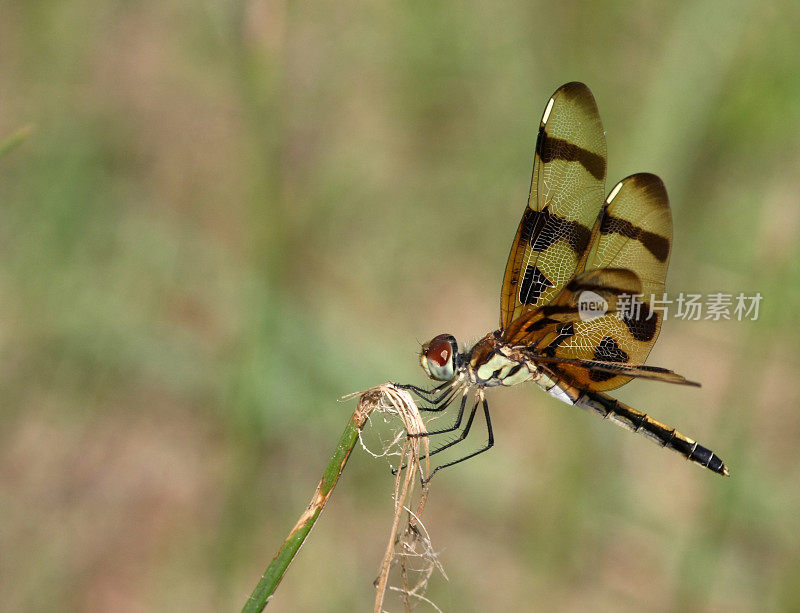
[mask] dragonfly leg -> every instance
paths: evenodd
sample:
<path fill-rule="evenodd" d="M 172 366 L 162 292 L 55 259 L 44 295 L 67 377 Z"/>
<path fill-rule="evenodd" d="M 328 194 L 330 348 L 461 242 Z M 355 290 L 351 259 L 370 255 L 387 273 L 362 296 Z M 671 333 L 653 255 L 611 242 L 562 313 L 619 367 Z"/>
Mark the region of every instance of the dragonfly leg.
<path fill-rule="evenodd" d="M 432 412 L 439 412 L 443 411 L 449 407 L 453 400 L 456 396 L 457 388 L 452 390 L 448 390 L 448 395 L 446 398 L 442 398 L 438 403 L 434 403 L 433 406 L 422 406 L 418 405 L 418 409 L 421 411 Z"/>
<path fill-rule="evenodd" d="M 456 430 L 460 427 L 462 420 L 466 404 L 467 396 L 465 393 L 461 401 L 457 417 L 455 423 L 451 426 L 447 428 L 420 433 L 410 433 L 407 435 L 411 438 L 428 437 L 434 435 L 442 434 L 452 432 Z M 475 408 L 473 408 L 473 413 L 474 415 Z"/>
<path fill-rule="evenodd" d="M 467 400 L 467 396 L 465 393 L 461 401 L 457 417 L 455 423 L 450 427 L 439 430 L 420 433 L 409 433 L 408 438 L 419 438 L 452 432 L 458 430 L 462 422 Z M 432 452 L 431 455 L 451 446 L 464 439 L 469 431 L 474 418 L 477 407 L 477 400 L 471 411 L 471 413 L 464 431 L 460 437 L 446 444 Z M 392 469 L 392 474 L 397 474 L 398 470 L 404 470 L 408 465 L 404 464 L 398 469 Z M 427 455 L 424 455 L 419 458 L 424 459 Z"/>
<path fill-rule="evenodd" d="M 459 443 L 466 439 L 471 429 L 477 410 L 480 401 L 477 398 L 471 410 L 470 415 L 464 428 L 456 438 L 436 448 L 427 455 L 420 456 L 420 459 L 434 455 Z M 444 432 L 457 430 L 458 422 L 455 428 L 433 433 L 431 434 L 438 434 Z"/>
<path fill-rule="evenodd" d="M 441 465 L 436 467 L 427 477 L 423 479 L 423 483 L 429 482 L 437 472 L 443 469 L 454 465 L 476 456 L 490 449 L 494 444 L 494 439 L 488 404 L 485 397 L 481 397 L 487 429 L 488 439 L 485 446 L 458 459 Z M 477 407 L 478 401 L 476 398 L 476 403 L 473 408 L 468 424 L 465 428 L 465 432 L 468 432 L 470 426 L 475 414 Z"/>
<path fill-rule="evenodd" d="M 433 402 L 431 397 L 451 385 L 451 381 L 446 381 L 440 385 L 429 390 L 417 386 L 412 384 L 393 384 L 397 387 L 409 391 L 413 393 L 426 402 Z M 448 390 L 441 397 L 445 396 Z"/>

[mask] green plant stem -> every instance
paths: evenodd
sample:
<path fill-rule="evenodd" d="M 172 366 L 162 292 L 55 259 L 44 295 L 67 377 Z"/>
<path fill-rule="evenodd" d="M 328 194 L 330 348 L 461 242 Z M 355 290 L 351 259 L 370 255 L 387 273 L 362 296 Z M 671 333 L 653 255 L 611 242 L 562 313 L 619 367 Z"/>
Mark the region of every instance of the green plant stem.
<path fill-rule="evenodd" d="M 308 507 L 303 513 L 268 566 L 242 610 L 243 613 L 254 613 L 261 612 L 269 601 L 287 569 L 302 545 L 322 511 L 347 462 L 350 454 L 358 439 L 359 434 L 373 405 L 361 401 L 349 421 L 340 438 L 335 451 L 326 468 Z"/>

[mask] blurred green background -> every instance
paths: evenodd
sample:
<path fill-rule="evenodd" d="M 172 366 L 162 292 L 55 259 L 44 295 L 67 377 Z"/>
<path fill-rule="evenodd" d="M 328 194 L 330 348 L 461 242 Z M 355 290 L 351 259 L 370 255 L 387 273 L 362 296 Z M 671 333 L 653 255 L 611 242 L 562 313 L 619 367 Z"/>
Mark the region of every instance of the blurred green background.
<path fill-rule="evenodd" d="M 0 5 L 0 140 L 22 125 L 36 124 L 30 140 L 0 160 L 0 552 L 1 611 L 237 611 L 307 501 L 353 406 L 337 397 L 390 379 L 423 383 L 416 356 L 421 342 L 445 330 L 468 342 L 496 327 L 504 261 L 527 197 L 534 142 L 541 112 L 553 89 L 572 79 L 587 82 L 597 99 L 608 137 L 609 185 L 635 171 L 657 172 L 666 182 L 673 206 L 675 241 L 668 288 L 672 292 L 759 292 L 764 296 L 758 322 L 667 321 L 649 361 L 702 381 L 702 390 L 633 382 L 618 395 L 719 452 L 733 472 L 727 481 L 526 386 L 491 395 L 497 445 L 491 452 L 436 477 L 424 520 L 450 579 L 434 576 L 428 594 L 444 611 L 618 610 L 800 611 L 800 407 L 798 402 L 800 257 L 800 11 L 796 2 L 702 0 L 695 2 L 358 2 L 1 0 Z M 325 513 L 277 592 L 270 611 L 368 611 L 391 517 L 391 474 L 358 449 Z"/>

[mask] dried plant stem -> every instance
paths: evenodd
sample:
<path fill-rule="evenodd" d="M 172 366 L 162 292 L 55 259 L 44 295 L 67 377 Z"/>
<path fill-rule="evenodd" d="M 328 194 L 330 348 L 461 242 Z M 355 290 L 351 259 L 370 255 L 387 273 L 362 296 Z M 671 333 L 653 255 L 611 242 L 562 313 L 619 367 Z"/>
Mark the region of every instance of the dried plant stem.
<path fill-rule="evenodd" d="M 390 569 L 398 544 L 398 530 L 405 503 L 412 493 L 418 477 L 422 476 L 419 458 L 420 441 L 424 441 L 426 449 L 426 459 L 430 441 L 426 438 L 409 438 L 405 441 L 400 458 L 407 466 L 406 471 L 397 471 L 394 492 L 395 510 L 391 529 L 376 585 L 377 590 L 374 608 L 374 613 L 381 613 L 388 583 Z M 398 411 L 409 433 L 425 433 L 425 426 L 413 401 L 406 392 L 392 388 L 393 394 L 386 394 L 394 409 Z M 405 568 L 405 559 L 401 557 L 403 585 L 403 597 L 406 610 L 410 610 L 411 605 L 408 597 L 409 593 Z M 418 516 L 424 506 L 427 495 L 427 486 L 423 486 L 418 508 Z M 409 514 L 409 528 L 416 523 L 416 516 Z"/>
<path fill-rule="evenodd" d="M 374 409 L 378 408 L 400 415 L 408 433 L 423 433 L 425 427 L 415 404 L 407 392 L 390 384 L 373 387 L 361 394 L 358 404 L 340 438 L 334 453 L 307 508 L 300 517 L 269 565 L 242 609 L 243 613 L 257 613 L 262 611 L 271 598 L 291 562 L 298 552 L 325 506 L 339 478 L 369 416 Z M 420 440 L 424 441 L 427 450 L 428 438 L 407 438 L 404 443 L 400 460 L 408 466 L 407 470 L 398 472 L 395 484 L 395 512 L 389 541 L 376 585 L 379 589 L 374 610 L 380 611 L 386 590 L 389 572 L 398 542 L 397 534 L 405 502 L 413 491 L 417 478 L 423 475 L 419 460 Z M 409 529 L 415 524 L 424 504 L 427 488 L 423 489 L 416 515 L 409 514 Z M 405 594 L 413 593 L 406 589 Z"/>

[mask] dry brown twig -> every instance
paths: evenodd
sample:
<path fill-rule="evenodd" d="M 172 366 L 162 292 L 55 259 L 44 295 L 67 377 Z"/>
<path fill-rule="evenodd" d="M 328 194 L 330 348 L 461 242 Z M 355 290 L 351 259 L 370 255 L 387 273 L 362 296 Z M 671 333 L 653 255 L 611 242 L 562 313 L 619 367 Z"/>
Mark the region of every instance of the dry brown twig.
<path fill-rule="evenodd" d="M 428 485 L 422 485 L 415 511 L 411 511 L 411 501 L 417 483 L 422 483 L 423 477 L 429 473 L 429 442 L 427 437 L 409 437 L 404 434 L 424 434 L 426 429 L 418 408 L 409 392 L 390 383 L 345 396 L 345 400 L 359 395 L 359 402 L 341 436 L 335 451 L 308 506 L 267 568 L 242 610 L 247 613 L 256 613 L 262 611 L 271 598 L 289 566 L 307 537 L 325 506 L 357 440 L 361 440 L 362 430 L 373 412 L 400 416 L 404 426 L 380 454 L 371 453 L 362 442 L 362 446 L 374 457 L 397 455 L 406 469 L 397 471 L 394 492 L 394 516 L 384 557 L 375 583 L 377 590 L 374 611 L 381 613 L 389 581 L 389 574 L 395 560 L 399 560 L 401 586 L 388 588 L 402 594 L 406 611 L 418 602 L 425 602 L 440 610 L 423 595 L 429 579 L 436 568 L 444 572 L 437 560 L 426 530 L 419 519 L 424 508 L 428 492 Z M 404 510 L 406 514 L 406 525 L 400 537 L 398 533 Z M 425 467 L 420 462 L 420 446 L 424 447 Z M 418 577 L 413 587 L 410 580 L 413 573 Z M 400 453 L 390 453 L 391 448 L 401 447 Z M 421 561 L 418 567 L 412 567 L 411 560 Z"/>
<path fill-rule="evenodd" d="M 404 471 L 398 471 L 395 478 L 394 497 L 394 516 L 385 552 L 375 584 L 377 588 L 374 612 L 381 613 L 389 581 L 389 575 L 394 561 L 399 561 L 401 586 L 388 588 L 402 593 L 405 608 L 408 612 L 417 601 L 425 601 L 440 610 L 423 595 L 429 579 L 436 568 L 443 571 L 433 551 L 427 531 L 419 519 L 425 506 L 428 493 L 428 484 L 422 485 L 415 511 L 410 510 L 415 487 L 430 471 L 428 455 L 430 450 L 428 437 L 404 437 L 399 461 L 407 467 Z M 418 408 L 408 392 L 390 384 L 382 387 L 382 395 L 376 410 L 399 415 L 402 420 L 408 434 L 424 434 L 426 429 Z M 405 512 L 406 525 L 402 533 L 398 535 L 401 519 Z M 425 461 L 423 467 L 420 461 L 420 446 L 424 449 Z M 408 563 L 413 559 L 422 564 L 412 569 Z M 411 573 L 417 574 L 417 581 L 411 586 Z"/>

